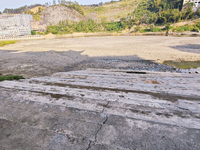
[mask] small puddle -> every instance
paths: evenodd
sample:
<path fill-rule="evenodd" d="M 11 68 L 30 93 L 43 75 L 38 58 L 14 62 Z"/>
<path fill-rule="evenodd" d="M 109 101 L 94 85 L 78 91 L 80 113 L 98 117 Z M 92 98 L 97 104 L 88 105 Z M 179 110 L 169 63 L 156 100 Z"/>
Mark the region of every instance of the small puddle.
<path fill-rule="evenodd" d="M 163 64 L 166 65 L 175 67 L 177 71 L 184 73 L 191 73 L 200 72 L 200 61 L 179 61 L 181 62 L 175 61 L 164 61 Z"/>

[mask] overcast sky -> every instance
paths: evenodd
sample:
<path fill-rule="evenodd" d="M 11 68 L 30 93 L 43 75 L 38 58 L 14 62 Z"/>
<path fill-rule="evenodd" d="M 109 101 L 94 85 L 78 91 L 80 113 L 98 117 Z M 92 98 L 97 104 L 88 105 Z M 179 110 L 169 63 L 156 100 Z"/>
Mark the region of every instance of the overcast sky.
<path fill-rule="evenodd" d="M 0 10 L 2 13 L 4 9 L 7 8 L 18 8 L 25 5 L 28 5 L 37 4 L 35 3 L 40 4 L 44 4 L 46 2 L 51 2 L 51 4 L 53 0 L 0 0 Z M 84 4 L 82 5 L 89 4 L 97 4 L 101 2 L 108 2 L 112 0 L 76 0 L 79 4 Z M 56 0 L 57 3 L 58 0 Z M 74 1 L 74 0 L 70 0 L 73 1 Z M 65 0 L 67 1 L 69 0 Z"/>

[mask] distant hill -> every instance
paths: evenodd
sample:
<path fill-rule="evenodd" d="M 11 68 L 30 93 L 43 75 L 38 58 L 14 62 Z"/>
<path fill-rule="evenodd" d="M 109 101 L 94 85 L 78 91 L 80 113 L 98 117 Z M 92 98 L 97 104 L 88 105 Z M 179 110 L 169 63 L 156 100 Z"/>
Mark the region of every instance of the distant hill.
<path fill-rule="evenodd" d="M 3 12 L 3 13 L 14 14 L 21 14 L 25 11 L 39 6 L 43 6 L 40 4 L 35 4 L 33 5 L 27 6 L 27 5 L 14 9 L 5 8 Z"/>

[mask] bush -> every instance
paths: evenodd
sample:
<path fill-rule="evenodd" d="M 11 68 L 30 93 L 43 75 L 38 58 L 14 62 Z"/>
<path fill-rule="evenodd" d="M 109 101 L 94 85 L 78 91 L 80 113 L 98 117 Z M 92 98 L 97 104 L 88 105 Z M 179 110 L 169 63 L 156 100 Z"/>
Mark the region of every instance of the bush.
<path fill-rule="evenodd" d="M 171 24 L 169 22 L 165 27 L 166 30 L 169 31 Z"/>
<path fill-rule="evenodd" d="M 53 34 L 57 34 L 59 32 L 55 29 L 54 29 L 50 32 Z"/>
<path fill-rule="evenodd" d="M 38 35 L 43 35 L 45 33 L 41 32 L 37 32 Z"/>
<path fill-rule="evenodd" d="M 196 25 L 200 30 L 200 23 L 199 21 Z"/>
<path fill-rule="evenodd" d="M 32 35 L 36 35 L 36 31 L 33 31 L 32 29 L 31 34 Z"/>
<path fill-rule="evenodd" d="M 194 32 L 199 32 L 199 28 L 197 27 L 195 27 L 191 30 Z"/>
<path fill-rule="evenodd" d="M 159 28 L 155 28 L 154 27 L 153 32 L 158 32 L 162 30 Z"/>
<path fill-rule="evenodd" d="M 154 25 L 151 25 L 150 27 L 150 31 L 153 32 L 154 28 Z"/>
<path fill-rule="evenodd" d="M 0 75 L 0 81 L 9 80 L 15 80 L 24 79 L 24 77 L 22 76 L 14 75 L 10 75 L 4 76 Z"/>
<path fill-rule="evenodd" d="M 141 28 L 138 24 L 134 29 L 135 33 L 136 32 L 140 31 L 140 27 Z"/>

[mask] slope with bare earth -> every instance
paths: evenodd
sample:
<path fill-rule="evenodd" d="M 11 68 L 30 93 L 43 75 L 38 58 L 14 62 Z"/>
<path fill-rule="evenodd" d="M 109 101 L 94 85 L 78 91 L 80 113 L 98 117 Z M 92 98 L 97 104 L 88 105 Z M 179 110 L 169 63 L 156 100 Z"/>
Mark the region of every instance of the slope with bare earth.
<path fill-rule="evenodd" d="M 58 6 L 53 6 L 48 8 L 45 10 L 41 12 L 41 23 L 43 23 L 49 25 L 56 25 L 60 22 L 59 21 L 71 20 L 74 21 L 78 21 L 85 20 L 85 17 L 73 9 L 70 9 L 62 5 L 56 5 Z"/>

